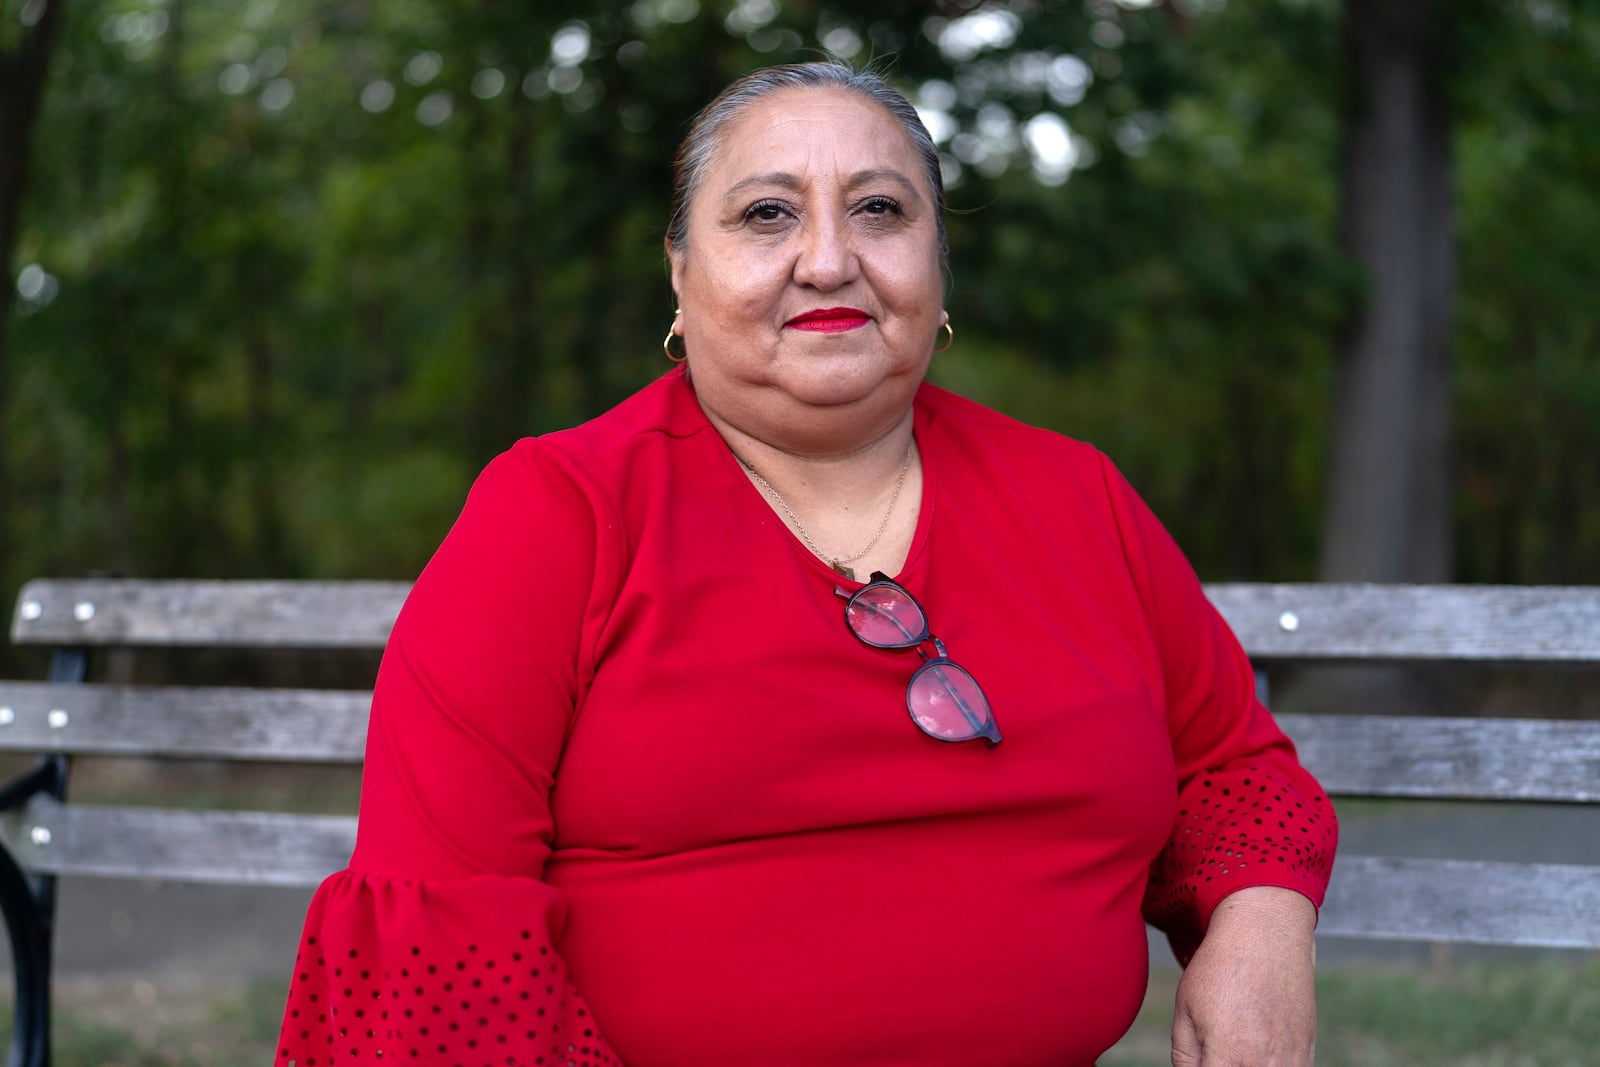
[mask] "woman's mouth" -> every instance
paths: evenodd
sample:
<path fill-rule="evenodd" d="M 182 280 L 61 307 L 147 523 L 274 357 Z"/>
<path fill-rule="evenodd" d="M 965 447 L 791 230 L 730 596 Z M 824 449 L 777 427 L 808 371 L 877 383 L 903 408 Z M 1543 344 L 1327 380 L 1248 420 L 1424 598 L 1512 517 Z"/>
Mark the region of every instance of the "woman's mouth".
<path fill-rule="evenodd" d="M 862 327 L 870 321 L 870 316 L 862 310 L 847 307 L 812 309 L 785 322 L 785 327 L 813 332 L 832 333 L 844 332 Z"/>

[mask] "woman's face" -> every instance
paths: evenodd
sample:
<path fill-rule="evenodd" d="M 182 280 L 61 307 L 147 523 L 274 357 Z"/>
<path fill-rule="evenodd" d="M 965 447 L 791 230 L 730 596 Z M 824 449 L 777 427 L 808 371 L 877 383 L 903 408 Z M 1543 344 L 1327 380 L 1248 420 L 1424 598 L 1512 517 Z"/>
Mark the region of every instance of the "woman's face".
<path fill-rule="evenodd" d="M 755 102 L 724 128 L 689 212 L 686 250 L 670 254 L 672 281 L 682 309 L 680 325 L 697 394 L 709 414 L 756 438 L 790 450 L 846 452 L 877 439 L 904 417 L 928 364 L 943 317 L 936 206 L 918 154 L 897 121 L 879 105 L 841 88 L 779 90 Z"/>

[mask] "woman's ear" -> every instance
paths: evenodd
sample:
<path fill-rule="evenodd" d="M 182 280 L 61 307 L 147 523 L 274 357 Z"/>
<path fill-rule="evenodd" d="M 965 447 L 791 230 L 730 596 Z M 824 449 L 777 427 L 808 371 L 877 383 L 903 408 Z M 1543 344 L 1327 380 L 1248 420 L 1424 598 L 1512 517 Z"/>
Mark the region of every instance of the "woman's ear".
<path fill-rule="evenodd" d="M 674 299 L 674 306 L 681 306 L 683 259 L 682 253 L 674 249 L 669 239 L 664 239 L 664 249 L 669 269 L 669 279 Z"/>

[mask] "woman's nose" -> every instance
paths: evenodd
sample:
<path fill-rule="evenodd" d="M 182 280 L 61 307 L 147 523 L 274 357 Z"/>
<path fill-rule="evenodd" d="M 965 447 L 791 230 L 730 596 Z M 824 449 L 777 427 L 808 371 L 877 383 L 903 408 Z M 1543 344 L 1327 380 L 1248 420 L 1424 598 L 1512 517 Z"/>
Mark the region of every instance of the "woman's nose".
<path fill-rule="evenodd" d="M 843 220 L 826 218 L 814 220 L 807 228 L 798 251 L 794 271 L 796 283 L 825 291 L 834 290 L 853 280 L 859 271 L 859 265 L 848 226 Z"/>

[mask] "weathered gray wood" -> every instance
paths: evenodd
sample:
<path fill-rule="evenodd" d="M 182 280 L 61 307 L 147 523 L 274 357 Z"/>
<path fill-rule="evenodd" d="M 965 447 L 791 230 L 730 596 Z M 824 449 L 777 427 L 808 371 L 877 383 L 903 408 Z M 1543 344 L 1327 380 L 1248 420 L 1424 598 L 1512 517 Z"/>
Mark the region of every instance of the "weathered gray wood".
<path fill-rule="evenodd" d="M 1600 587 L 1335 584 L 1223 584 L 1208 585 L 1205 590 L 1253 658 L 1283 660 L 1446 661 L 1600 663 Z"/>
<path fill-rule="evenodd" d="M 1342 856 L 1336 860 L 1333 881 L 1318 925 L 1318 935 L 1570 948 L 1600 948 L 1600 867 Z"/>
<path fill-rule="evenodd" d="M 384 644 L 410 585 L 402 582 L 338 581 L 144 581 L 117 579 L 67 580 L 50 579 L 27 582 L 19 595 L 11 629 L 12 641 L 21 644 L 376 649 Z"/>
<path fill-rule="evenodd" d="M 1600 588 L 1580 587 L 1249 584 L 1207 585 L 1207 592 L 1253 656 L 1264 659 L 1407 660 L 1479 660 L 1493 662 L 1600 662 Z M 409 586 L 400 582 L 297 582 L 82 580 L 31 581 L 20 593 L 12 625 L 12 640 L 26 644 L 143 645 L 329 648 L 381 648 Z M 1284 628 L 1286 613 L 1293 616 L 1293 629 Z"/>
<path fill-rule="evenodd" d="M 1301 760 L 1331 794 L 1355 796 L 1582 802 L 1600 802 L 1600 722 L 1493 719 L 1285 714 L 1277 720 L 1296 743 Z"/>
<path fill-rule="evenodd" d="M 1600 588 L 1360 585 L 1212 585 L 1206 590 L 1258 661 L 1325 659 L 1370 662 L 1416 660 L 1600 664 Z M 236 759 L 356 762 L 361 758 L 370 693 L 226 688 L 193 689 L 0 683 L 0 750 Z M 33 581 L 21 593 L 12 627 L 13 640 L 27 644 L 377 649 L 382 646 L 409 586 L 391 582 L 223 582 Z M 1600 802 L 1600 722 L 1288 715 L 1280 717 L 1309 768 L 1337 795 Z M 25 866 L 39 872 L 309 887 L 345 863 L 354 841 L 354 820 L 349 817 L 66 806 L 38 796 L 23 810 L 0 814 L 0 834 Z M 1600 948 L 1600 867 L 1340 856 L 1320 930 L 1326 935 Z"/>
<path fill-rule="evenodd" d="M 370 692 L 287 689 L 144 687 L 0 682 L 0 750 L 136 756 L 320 762 L 357 762 L 362 759 Z"/>
<path fill-rule="evenodd" d="M 22 810 L 0 814 L 0 835 L 24 867 L 45 873 L 170 880 L 216 884 L 314 887 L 323 877 L 347 864 L 355 838 L 354 817 L 250 812 L 200 812 L 61 804 L 47 797 L 36 797 Z"/>
<path fill-rule="evenodd" d="M 362 756 L 370 693 L 288 689 L 81 686 L 0 682 L 0 750 L 167 757 L 358 763 Z M 1282 715 L 1278 719 L 1299 747 L 1301 758 L 1331 793 L 1342 795 L 1579 802 L 1600 802 L 1600 722 L 1416 717 Z"/>
<path fill-rule="evenodd" d="M 28 868 L 52 874 L 164 879 L 189 882 L 311 887 L 346 863 L 354 841 L 355 821 L 351 817 L 244 812 L 197 812 L 67 805 L 37 797 L 24 811 L 0 815 L 0 835 Z M 1319 936 L 1448 941 L 1574 948 L 1600 948 L 1600 867 L 1341 856 L 1319 926 Z"/>

